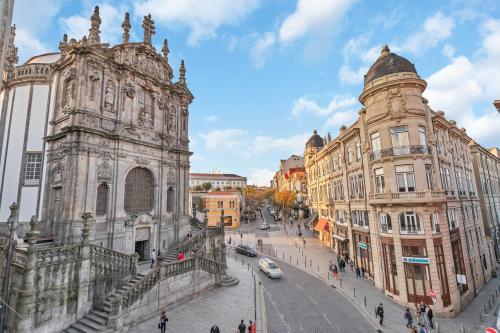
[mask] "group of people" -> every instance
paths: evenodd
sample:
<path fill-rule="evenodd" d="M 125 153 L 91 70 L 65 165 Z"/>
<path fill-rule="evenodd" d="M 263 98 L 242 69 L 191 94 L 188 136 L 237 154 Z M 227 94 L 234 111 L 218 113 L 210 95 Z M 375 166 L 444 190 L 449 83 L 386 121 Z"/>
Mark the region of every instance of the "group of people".
<path fill-rule="evenodd" d="M 253 320 L 249 320 L 249 323 L 248 328 L 246 325 L 243 318 L 238 326 L 238 333 L 256 333 L 256 327 L 254 322 L 251 321 Z M 247 330 L 248 329 L 248 332 Z"/>
<path fill-rule="evenodd" d="M 428 333 L 427 324 L 430 328 L 434 329 L 433 316 L 433 312 L 430 306 L 428 306 L 421 301 L 419 304 L 415 304 L 415 311 L 417 319 L 418 331 L 416 326 L 413 326 L 413 317 L 409 308 L 406 308 L 403 315 L 406 322 L 406 327 L 411 329 L 410 333 Z"/>
<path fill-rule="evenodd" d="M 263 247 L 263 240 L 260 238 L 258 238 L 257 241 L 257 246 L 261 248 Z"/>

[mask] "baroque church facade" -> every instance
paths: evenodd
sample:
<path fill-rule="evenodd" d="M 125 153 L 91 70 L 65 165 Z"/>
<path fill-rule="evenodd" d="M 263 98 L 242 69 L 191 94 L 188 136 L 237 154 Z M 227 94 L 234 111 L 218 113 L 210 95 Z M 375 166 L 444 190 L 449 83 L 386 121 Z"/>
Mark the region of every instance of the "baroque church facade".
<path fill-rule="evenodd" d="M 0 92 L 0 222 L 5 222 L 9 215 L 9 206 L 15 201 L 18 205 L 18 232 L 21 238 L 27 229 L 26 225 L 33 215 L 39 218 L 43 236 L 59 244 L 77 243 L 81 238 L 82 214 L 91 213 L 93 217 L 90 239 L 93 244 L 129 254 L 138 253 L 143 261 L 148 259 L 152 250 L 164 252 L 188 231 L 189 147 L 188 132 L 189 106 L 194 97 L 187 87 L 184 62 L 181 62 L 177 81 L 173 82 L 174 74 L 168 60 L 169 50 L 166 38 L 160 53 L 153 47 L 152 38 L 155 33 L 154 21 L 147 15 L 142 22 L 143 42 L 133 42 L 128 39 L 131 26 L 128 12 L 122 24 L 122 44 L 112 46 L 100 40 L 101 17 L 97 6 L 91 18 L 89 34 L 80 40 L 70 39 L 65 34 L 59 46 L 60 52 L 36 56 L 17 67 L 17 49 L 14 45 L 15 27 L 12 28 L 6 58 L 3 86 Z"/>

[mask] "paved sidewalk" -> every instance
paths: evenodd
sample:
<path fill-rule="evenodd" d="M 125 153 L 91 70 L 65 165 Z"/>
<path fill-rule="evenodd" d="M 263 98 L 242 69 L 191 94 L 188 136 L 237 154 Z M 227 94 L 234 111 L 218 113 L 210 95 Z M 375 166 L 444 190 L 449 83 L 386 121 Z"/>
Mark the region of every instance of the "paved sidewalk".
<path fill-rule="evenodd" d="M 254 284 L 254 279 L 252 275 L 252 271 L 247 269 L 247 265 L 243 265 L 239 262 L 235 261 L 234 257 L 229 256 L 227 263 L 228 265 L 228 272 L 240 280 L 238 285 L 230 287 L 222 287 L 211 290 L 189 301 L 170 309 L 167 309 L 167 316 L 170 320 L 167 324 L 167 332 L 209 332 L 212 325 L 217 324 L 222 332 L 235 332 L 240 320 L 244 319 L 247 324 L 249 320 L 255 321 Z M 158 327 L 159 315 L 134 327 L 130 328 L 129 332 L 140 333 L 148 333 L 159 332 Z"/>

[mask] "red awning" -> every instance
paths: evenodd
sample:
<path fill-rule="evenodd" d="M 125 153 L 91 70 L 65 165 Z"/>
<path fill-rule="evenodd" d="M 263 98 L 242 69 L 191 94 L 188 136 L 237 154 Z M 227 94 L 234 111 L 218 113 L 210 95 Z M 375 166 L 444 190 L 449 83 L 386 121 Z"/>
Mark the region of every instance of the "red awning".
<path fill-rule="evenodd" d="M 319 219 L 318 223 L 314 226 L 314 229 L 318 231 L 325 231 L 329 230 L 328 221 L 327 219 Z"/>

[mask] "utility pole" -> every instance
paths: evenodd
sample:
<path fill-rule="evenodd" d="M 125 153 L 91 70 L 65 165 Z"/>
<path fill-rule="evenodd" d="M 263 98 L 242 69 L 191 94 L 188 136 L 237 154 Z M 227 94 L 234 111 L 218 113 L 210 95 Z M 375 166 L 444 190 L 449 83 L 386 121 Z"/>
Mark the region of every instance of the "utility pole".
<path fill-rule="evenodd" d="M 12 260 L 14 244 L 15 240 L 17 221 L 17 211 L 18 207 L 15 202 L 9 207 L 11 211 L 8 221 L 10 228 L 10 234 L 7 242 L 5 246 L 7 246 L 7 254 L 5 260 L 4 272 L 2 290 L 2 300 L 6 304 L 2 304 L 0 308 L 0 333 L 3 333 L 6 327 L 7 309 L 7 305 L 9 302 L 9 291 L 11 260 Z"/>

